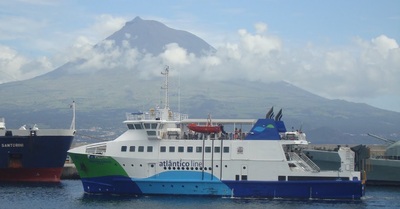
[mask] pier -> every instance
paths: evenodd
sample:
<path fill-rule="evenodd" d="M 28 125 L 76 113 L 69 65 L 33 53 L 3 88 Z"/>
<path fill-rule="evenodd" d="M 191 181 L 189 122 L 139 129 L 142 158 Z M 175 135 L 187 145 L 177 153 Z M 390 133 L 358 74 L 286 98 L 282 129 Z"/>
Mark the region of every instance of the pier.
<path fill-rule="evenodd" d="M 61 179 L 80 179 L 80 177 L 74 164 L 72 163 L 66 162 L 64 165 L 64 167 L 61 175 Z"/>

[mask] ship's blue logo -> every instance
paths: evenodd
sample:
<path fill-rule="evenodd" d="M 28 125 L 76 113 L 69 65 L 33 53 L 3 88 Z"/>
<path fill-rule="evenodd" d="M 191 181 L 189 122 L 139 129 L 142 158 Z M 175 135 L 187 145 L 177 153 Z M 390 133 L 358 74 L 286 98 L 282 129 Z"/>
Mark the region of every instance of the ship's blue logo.
<path fill-rule="evenodd" d="M 262 132 L 266 129 L 260 126 L 257 127 L 256 127 L 252 130 L 255 132 Z"/>
<path fill-rule="evenodd" d="M 269 124 L 265 126 L 265 125 L 255 127 L 253 130 L 253 132 L 257 132 L 261 133 L 262 132 L 266 130 L 264 129 L 275 129 L 275 126 L 273 124 Z"/>

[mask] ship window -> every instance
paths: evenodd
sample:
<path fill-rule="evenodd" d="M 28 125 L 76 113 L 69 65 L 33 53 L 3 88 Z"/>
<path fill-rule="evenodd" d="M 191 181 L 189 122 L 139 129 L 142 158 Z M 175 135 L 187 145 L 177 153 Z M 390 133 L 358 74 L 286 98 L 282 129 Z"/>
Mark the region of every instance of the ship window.
<path fill-rule="evenodd" d="M 153 152 L 153 147 L 151 146 L 147 146 L 147 152 Z"/>
<path fill-rule="evenodd" d="M 130 129 L 134 129 L 134 126 L 131 124 L 127 124 L 129 130 Z"/>
<path fill-rule="evenodd" d="M 135 152 L 135 146 L 130 146 L 129 149 L 130 152 Z"/>
<path fill-rule="evenodd" d="M 151 129 L 157 129 L 157 123 L 152 123 L 151 125 Z"/>
<path fill-rule="evenodd" d="M 292 133 L 288 133 L 286 136 L 286 140 L 298 140 L 298 138 L 296 134 Z"/>
<path fill-rule="evenodd" d="M 225 153 L 229 153 L 229 147 L 223 147 L 223 152 Z"/>
<path fill-rule="evenodd" d="M 193 151 L 193 147 L 189 146 L 187 148 L 187 152 L 190 153 L 194 152 Z"/>
<path fill-rule="evenodd" d="M 182 153 L 183 151 L 184 153 L 184 147 L 183 146 L 179 146 L 178 148 L 178 152 Z"/>
<path fill-rule="evenodd" d="M 166 147 L 165 146 L 161 146 L 160 148 L 160 152 L 166 152 Z"/>
<path fill-rule="evenodd" d="M 205 146 L 205 151 L 206 153 L 210 153 L 211 151 L 211 147 L 207 146 L 206 148 Z"/>
<path fill-rule="evenodd" d="M 150 136 L 155 136 L 156 135 L 156 131 L 147 131 L 147 134 Z"/>
<path fill-rule="evenodd" d="M 146 129 L 150 129 L 150 124 L 148 123 L 144 123 L 145 130 Z"/>
<path fill-rule="evenodd" d="M 134 124 L 136 130 L 137 129 L 143 129 L 142 124 L 138 123 L 140 124 Z"/>
<path fill-rule="evenodd" d="M 127 150 L 127 146 L 121 146 L 121 152 L 126 152 Z"/>
<path fill-rule="evenodd" d="M 220 153 L 220 147 L 214 147 L 214 152 L 216 153 Z"/>
<path fill-rule="evenodd" d="M 286 181 L 286 176 L 278 176 L 278 181 Z"/>
<path fill-rule="evenodd" d="M 170 146 L 169 148 L 169 152 L 175 152 L 175 147 L 174 146 Z"/>
<path fill-rule="evenodd" d="M 138 148 L 138 152 L 144 152 L 144 146 L 139 146 Z"/>
<path fill-rule="evenodd" d="M 241 176 L 242 180 L 247 180 L 247 175 L 243 175 Z"/>
<path fill-rule="evenodd" d="M 196 148 L 196 152 L 198 153 L 202 152 L 202 147 L 198 146 Z"/>

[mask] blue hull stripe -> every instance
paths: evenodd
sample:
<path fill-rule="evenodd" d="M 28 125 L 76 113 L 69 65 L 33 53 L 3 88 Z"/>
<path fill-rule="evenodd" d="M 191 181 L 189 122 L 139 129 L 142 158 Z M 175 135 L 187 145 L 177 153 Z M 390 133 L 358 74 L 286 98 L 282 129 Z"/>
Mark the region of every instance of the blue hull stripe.
<path fill-rule="evenodd" d="M 181 180 L 177 181 L 169 179 L 155 179 L 151 178 L 145 179 L 132 179 L 127 177 L 111 176 L 106 177 L 101 177 L 86 179 L 82 179 L 82 181 L 85 192 L 90 193 L 130 194 L 133 195 L 161 195 L 165 194 L 172 195 L 213 195 L 220 196 L 243 197 L 285 198 L 300 198 L 307 199 L 311 198 L 322 199 L 360 199 L 364 192 L 364 188 L 360 181 L 229 181 L 209 180 Z"/>

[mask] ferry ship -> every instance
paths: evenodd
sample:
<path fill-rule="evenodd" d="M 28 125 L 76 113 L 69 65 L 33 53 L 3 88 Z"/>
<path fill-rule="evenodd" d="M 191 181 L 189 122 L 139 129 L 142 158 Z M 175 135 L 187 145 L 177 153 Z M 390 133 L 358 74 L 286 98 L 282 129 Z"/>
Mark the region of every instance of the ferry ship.
<path fill-rule="evenodd" d="M 35 125 L 29 129 L 25 124 L 18 129 L 6 129 L 5 118 L 0 118 L 0 182 L 59 182 L 67 155 L 67 151 L 69 150 L 75 134 L 75 104 L 73 104 L 73 120 L 70 129 L 40 129 Z"/>
<path fill-rule="evenodd" d="M 158 109 L 152 109 L 148 112 L 133 113 L 127 114 L 127 118 L 124 122 L 128 129 L 123 134 L 112 141 L 96 143 L 74 148 L 68 151 L 79 173 L 85 193 L 123 194 L 138 195 L 198 195 L 232 197 L 291 198 L 310 199 L 360 199 L 364 194 L 364 180 L 360 172 L 354 171 L 354 160 L 349 156 L 342 160 L 344 170 L 322 171 L 300 151 L 302 146 L 308 144 L 304 133 L 297 131 L 287 131 L 282 120 L 282 110 L 274 118 L 272 107 L 265 118 L 256 120 L 212 119 L 189 119 L 187 115 L 173 112 L 169 109 L 168 102 L 164 102 L 165 106 Z M 200 133 L 189 130 L 188 125 L 194 123 L 200 127 L 214 123 L 220 126 L 221 131 L 217 133 L 213 130 L 208 133 L 203 128 Z M 168 67 L 163 73 L 165 77 L 165 100 L 168 101 Z M 240 127 L 250 126 L 249 132 L 240 131 Z M 226 132 L 228 126 L 233 129 L 232 133 Z"/>

